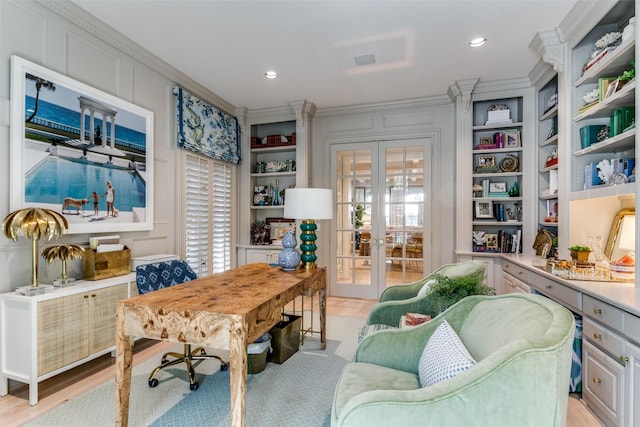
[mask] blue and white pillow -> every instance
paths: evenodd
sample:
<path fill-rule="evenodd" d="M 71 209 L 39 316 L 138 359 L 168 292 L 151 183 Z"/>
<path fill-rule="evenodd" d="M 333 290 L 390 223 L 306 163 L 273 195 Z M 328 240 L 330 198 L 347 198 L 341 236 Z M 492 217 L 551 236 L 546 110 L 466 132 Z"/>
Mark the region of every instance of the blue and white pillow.
<path fill-rule="evenodd" d="M 424 349 L 419 362 L 418 370 L 420 382 L 422 387 L 426 387 L 454 377 L 475 365 L 476 361 L 470 354 L 456 333 L 446 320 L 443 320 L 428 341 Z"/>

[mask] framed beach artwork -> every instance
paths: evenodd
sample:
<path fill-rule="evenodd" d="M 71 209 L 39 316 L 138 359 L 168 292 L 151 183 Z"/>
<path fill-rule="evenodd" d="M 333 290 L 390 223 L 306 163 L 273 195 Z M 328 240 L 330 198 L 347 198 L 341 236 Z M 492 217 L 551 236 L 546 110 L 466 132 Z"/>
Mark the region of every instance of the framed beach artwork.
<path fill-rule="evenodd" d="M 10 210 L 28 207 L 48 208 L 63 214 L 69 225 L 68 233 L 92 233 L 149 230 L 153 229 L 153 112 L 19 57 L 12 55 L 10 175 Z"/>

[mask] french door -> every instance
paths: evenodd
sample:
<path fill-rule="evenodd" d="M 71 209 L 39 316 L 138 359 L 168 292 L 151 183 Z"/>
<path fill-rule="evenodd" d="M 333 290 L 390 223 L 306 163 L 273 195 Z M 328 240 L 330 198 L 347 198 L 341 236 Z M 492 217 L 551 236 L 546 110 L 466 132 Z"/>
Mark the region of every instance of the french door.
<path fill-rule="evenodd" d="M 332 229 L 337 233 L 332 241 L 332 252 L 335 256 L 332 267 L 331 294 L 335 296 L 377 299 L 386 286 L 408 283 L 424 277 L 426 271 L 430 271 L 430 215 L 431 191 L 430 186 L 431 138 L 366 142 L 331 145 L 333 189 L 337 203 Z"/>

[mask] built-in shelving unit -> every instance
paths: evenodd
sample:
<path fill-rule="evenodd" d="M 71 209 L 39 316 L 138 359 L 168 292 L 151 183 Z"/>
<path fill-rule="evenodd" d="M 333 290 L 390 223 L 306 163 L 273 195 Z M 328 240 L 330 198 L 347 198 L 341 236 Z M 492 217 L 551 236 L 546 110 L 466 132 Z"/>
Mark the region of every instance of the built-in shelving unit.
<path fill-rule="evenodd" d="M 537 167 L 538 171 L 537 190 L 538 201 L 537 206 L 537 219 L 538 227 L 546 230 L 558 237 L 559 220 L 558 216 L 559 206 L 559 170 L 562 160 L 558 155 L 558 144 L 559 140 L 558 117 L 559 110 L 558 101 L 558 79 L 556 73 L 548 73 L 541 86 L 537 91 L 537 114 L 538 118 L 537 135 L 538 144 Z"/>
<path fill-rule="evenodd" d="M 472 176 L 472 185 L 476 188 L 482 187 L 482 191 L 474 190 L 471 200 L 473 205 L 472 232 L 474 252 L 498 253 L 522 251 L 523 199 L 521 195 L 523 188 L 523 174 L 522 170 L 523 144 L 531 142 L 523 141 L 523 97 L 513 97 L 473 101 L 472 147 L 471 151 L 473 172 Z M 478 242 L 478 237 L 484 232 L 484 243 Z"/>

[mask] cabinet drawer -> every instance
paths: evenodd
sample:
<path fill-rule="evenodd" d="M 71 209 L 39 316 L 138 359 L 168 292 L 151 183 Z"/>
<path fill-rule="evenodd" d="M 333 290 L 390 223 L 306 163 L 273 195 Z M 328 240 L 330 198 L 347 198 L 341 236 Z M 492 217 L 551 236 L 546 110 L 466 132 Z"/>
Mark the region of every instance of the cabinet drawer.
<path fill-rule="evenodd" d="M 588 295 L 584 295 L 583 300 L 584 314 L 612 328 L 617 331 L 623 331 L 623 325 L 624 311 L 621 310 L 607 303 L 601 301 Z"/>
<path fill-rule="evenodd" d="M 625 336 L 639 344 L 640 344 L 640 318 L 634 315 L 624 312 L 624 329 L 623 331 Z"/>
<path fill-rule="evenodd" d="M 583 320 L 583 337 L 593 343 L 598 347 L 611 354 L 613 357 L 618 358 L 624 354 L 625 343 L 624 339 L 607 328 L 598 324 L 590 319 L 585 317 Z"/>
<path fill-rule="evenodd" d="M 503 263 L 503 271 L 507 272 L 515 278 L 526 283 L 530 282 L 529 281 L 529 270 L 526 269 L 518 265 L 512 263 L 508 261 Z"/>
<path fill-rule="evenodd" d="M 623 367 L 605 354 L 596 348 L 587 341 L 585 341 L 583 346 L 584 354 L 583 394 L 589 408 L 593 410 L 599 417 L 608 421 L 604 424 L 618 426 L 622 425 L 623 373 Z"/>
<path fill-rule="evenodd" d="M 537 274 L 531 274 L 531 284 L 539 291 L 545 295 L 554 299 L 563 304 L 578 310 L 582 310 L 582 296 L 581 292 Z"/>

